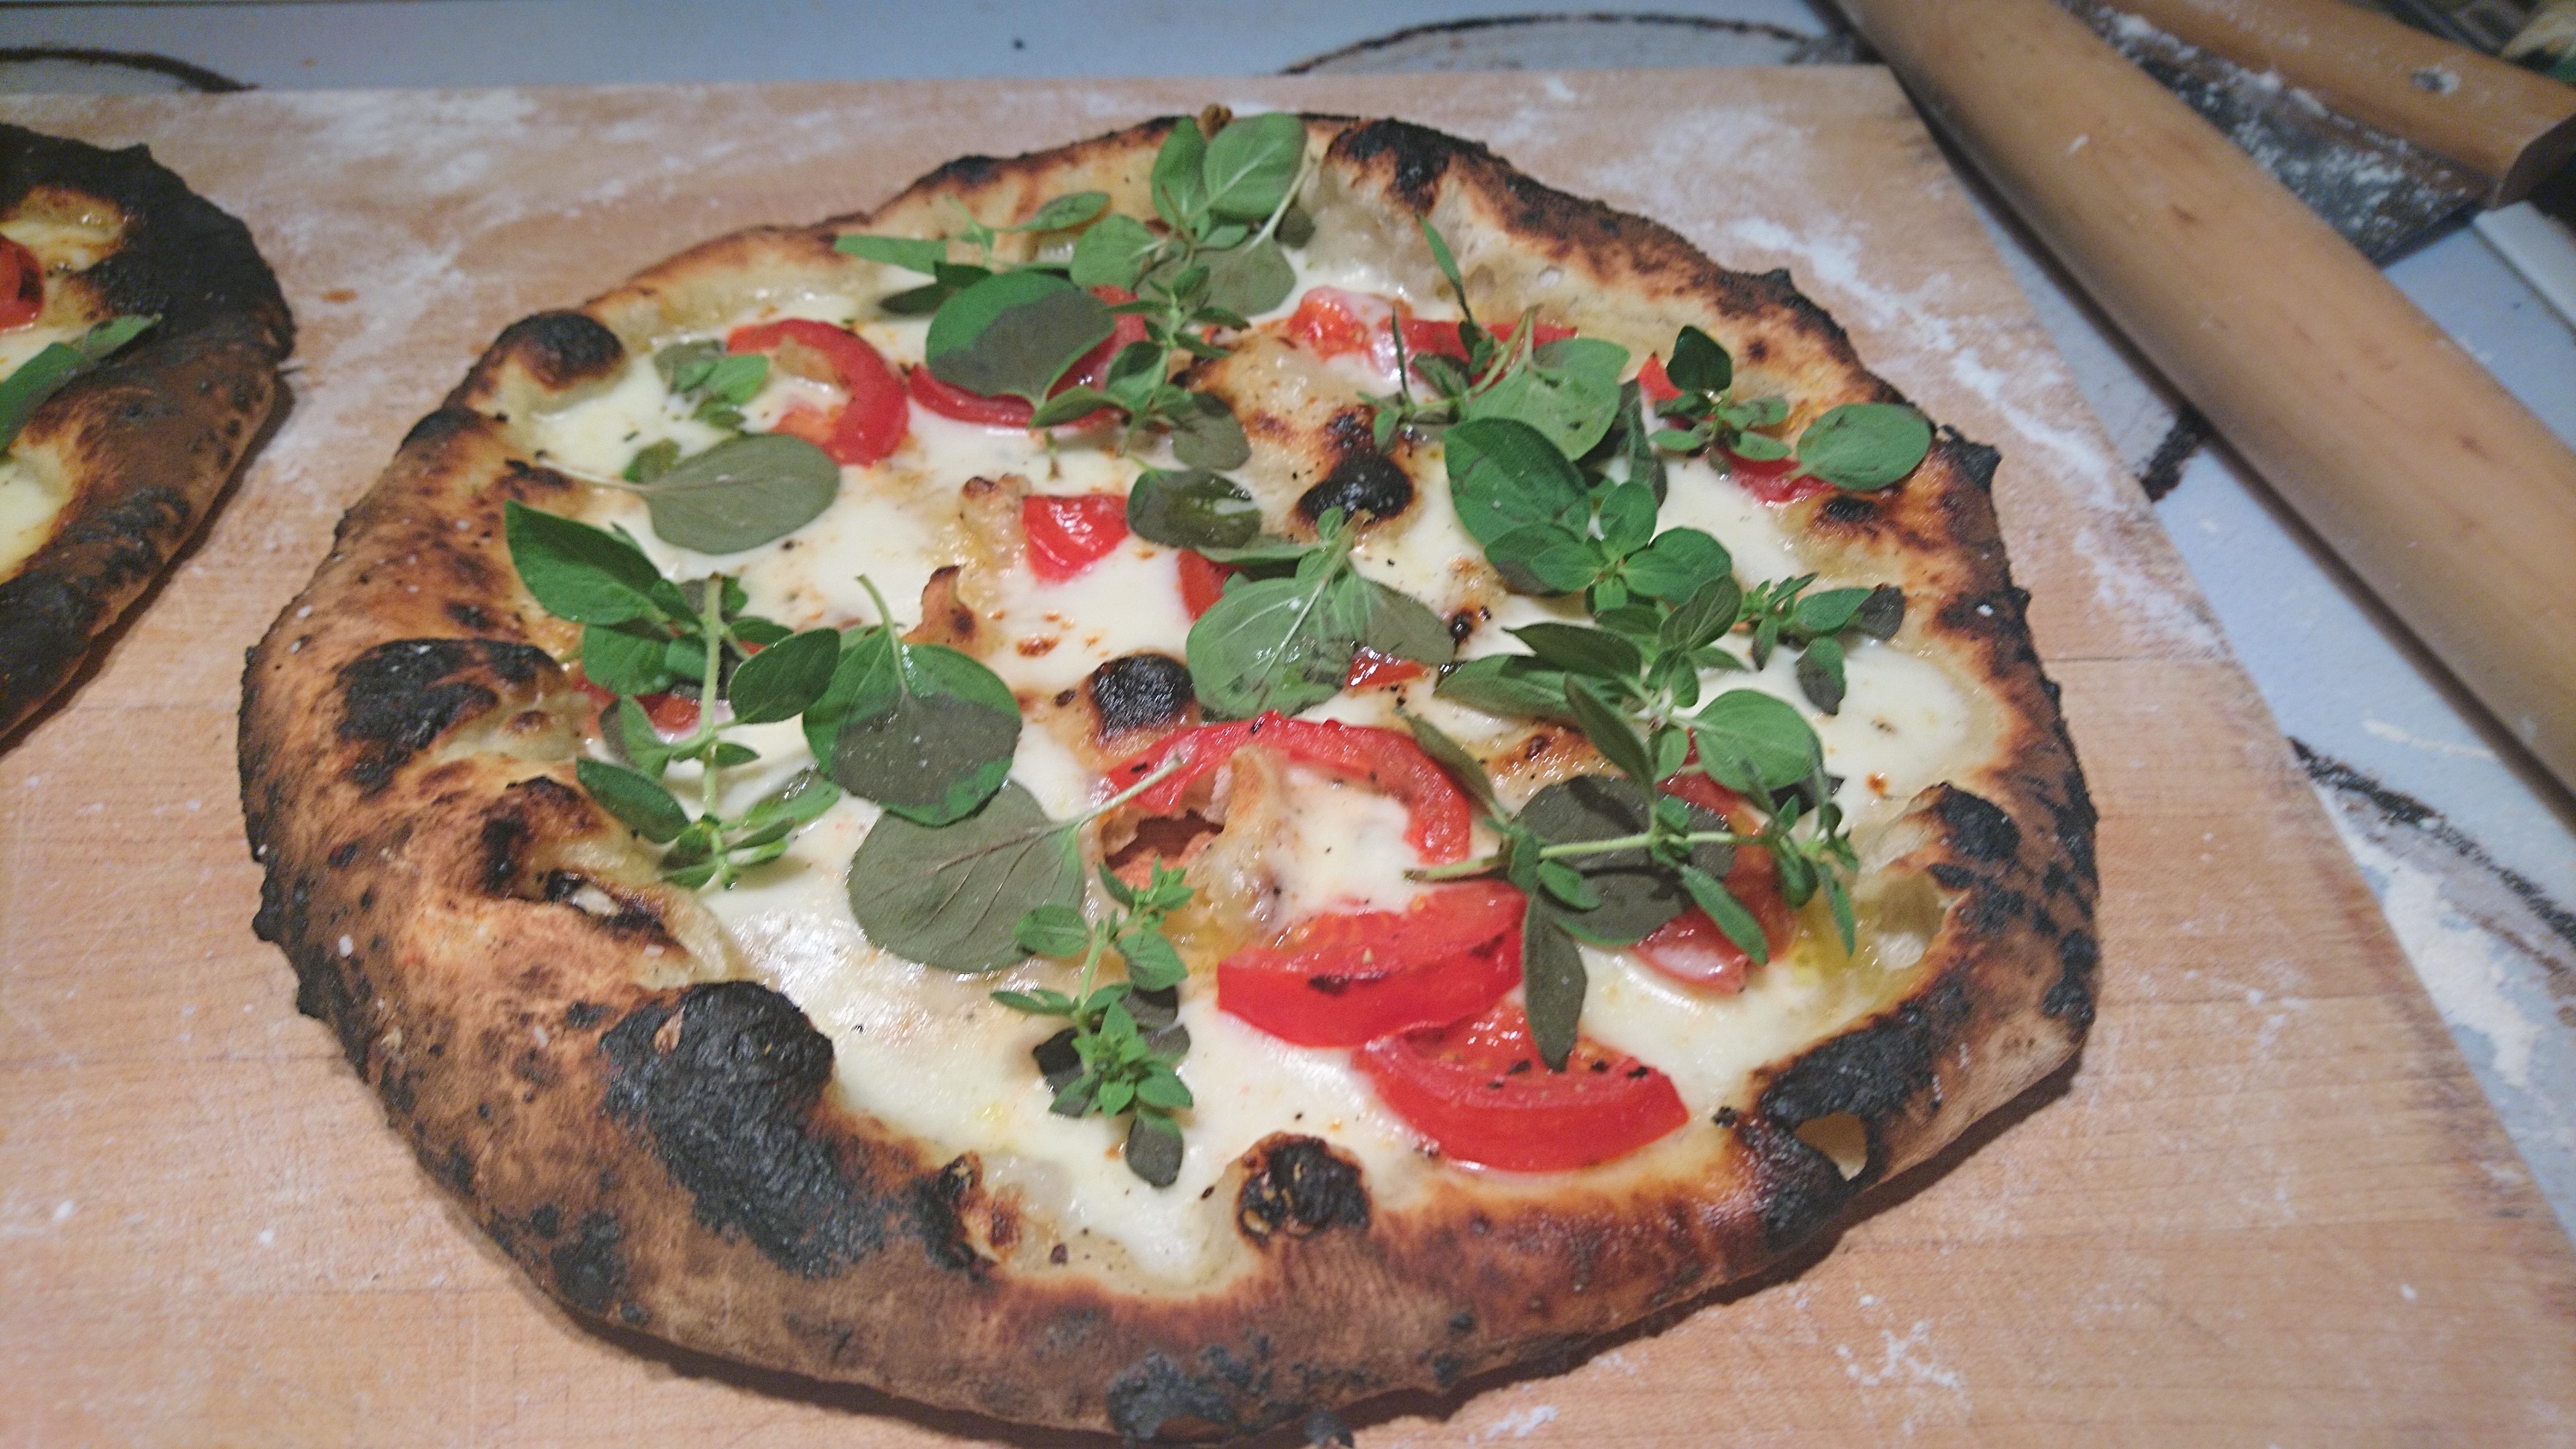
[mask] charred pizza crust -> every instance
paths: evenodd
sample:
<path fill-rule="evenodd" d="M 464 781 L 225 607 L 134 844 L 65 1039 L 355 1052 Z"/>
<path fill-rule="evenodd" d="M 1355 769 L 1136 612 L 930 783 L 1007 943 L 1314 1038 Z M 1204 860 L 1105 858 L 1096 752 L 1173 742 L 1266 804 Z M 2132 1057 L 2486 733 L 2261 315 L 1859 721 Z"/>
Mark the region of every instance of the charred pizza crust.
<path fill-rule="evenodd" d="M 1598 1336 L 1779 1259 L 1871 1186 L 1920 1161 L 2068 1059 L 2092 1018 L 2093 815 L 2010 580 L 1989 496 L 1996 454 L 1945 432 L 1922 469 L 1896 489 L 1790 505 L 1807 536 L 1906 584 L 1906 642 L 1982 682 L 1999 744 L 1985 764 L 1923 794 L 1881 842 L 1870 869 L 1917 892 L 1938 928 L 1908 990 L 1848 1030 L 1761 1070 L 1748 1106 L 1681 1129 L 1689 1145 L 1548 1179 L 1448 1173 L 1398 1210 L 1376 1200 L 1360 1168 L 1322 1140 L 1278 1134 L 1249 1149 L 1219 1186 L 1236 1229 L 1226 1265 L 1192 1286 L 1065 1265 L 1051 1226 L 1012 1195 L 986 1190 L 978 1160 L 894 1133 L 832 1092 L 833 1045 L 784 995 L 735 974 L 724 936 L 694 896 L 662 885 L 626 835 L 571 782 L 582 703 L 556 662 L 572 638 L 519 588 L 501 538 L 504 500 L 564 511 L 585 489 L 513 447 L 503 417 L 602 382 L 653 335 L 720 323 L 751 289 L 835 276 L 837 231 L 938 235 L 933 198 L 956 197 L 987 222 L 1018 221 L 1051 195 L 1096 186 L 1135 212 L 1164 121 L 1045 154 L 951 162 L 870 216 L 737 234 L 688 252 L 579 310 L 539 314 L 510 327 L 342 523 L 336 551 L 249 658 L 240 750 L 250 842 L 268 874 L 256 928 L 295 964 L 300 1008 L 329 1022 L 423 1165 L 535 1281 L 584 1315 L 731 1357 L 1020 1421 L 1105 1428 L 1133 1437 L 1243 1433 L 1388 1390 L 1436 1386 Z M 1532 304 L 1643 351 L 1695 322 L 1804 406 L 1896 397 L 1784 275 L 1724 272 L 1663 227 L 1545 189 L 1478 147 L 1403 123 L 1312 118 L 1318 225 L 1406 232 L 1428 211 L 1502 314 Z"/>
<path fill-rule="evenodd" d="M 196 195 L 139 146 L 116 152 L 0 125 L 0 216 L 30 215 L 113 230 L 113 249 L 91 267 L 48 279 L 45 322 L 85 322 L 113 316 L 154 315 L 161 320 L 133 344 L 56 392 L 28 421 L 13 450 L 60 481 L 67 492 L 47 539 L 13 571 L 0 569 L 0 735 L 5 735 L 70 678 L 99 635 L 141 594 L 204 519 L 278 400 L 278 368 L 292 348 L 292 322 L 279 288 L 242 223 Z"/>

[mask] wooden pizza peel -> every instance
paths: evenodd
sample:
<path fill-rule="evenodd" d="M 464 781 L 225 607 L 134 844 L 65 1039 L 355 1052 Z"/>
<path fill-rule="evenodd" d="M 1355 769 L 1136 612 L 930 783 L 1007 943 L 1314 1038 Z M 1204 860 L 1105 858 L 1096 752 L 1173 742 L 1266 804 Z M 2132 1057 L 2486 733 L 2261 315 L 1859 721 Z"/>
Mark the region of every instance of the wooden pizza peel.
<path fill-rule="evenodd" d="M 233 735 L 241 654 L 312 572 L 339 514 L 496 331 L 716 232 L 866 207 L 955 153 L 1043 147 L 1210 101 L 1404 116 L 1480 139 L 1542 180 L 1665 220 L 1732 267 L 1783 267 L 1851 332 L 1863 358 L 1937 418 L 2003 450 L 1997 507 L 2101 815 L 2103 997 L 2083 1058 L 1906 1179 L 1785 1270 L 1566 1363 L 1352 1414 L 1362 1445 L 2049 1443 L 2316 1445 L 2576 1442 L 2576 1256 L 2524 1173 L 2266 713 L 1902 94 L 1882 70 L 1839 69 L 1193 82 L 824 85 L 0 100 L 0 117 L 107 145 L 139 142 L 252 226 L 301 323 L 294 405 L 203 536 L 62 702 L 0 755 L 0 1419 L 7 1443 L 1089 1443 L 728 1367 L 582 1328 L 528 1287 L 417 1168 L 322 1026 L 293 1013 L 287 964 L 248 930 L 259 892 L 236 801 Z"/>

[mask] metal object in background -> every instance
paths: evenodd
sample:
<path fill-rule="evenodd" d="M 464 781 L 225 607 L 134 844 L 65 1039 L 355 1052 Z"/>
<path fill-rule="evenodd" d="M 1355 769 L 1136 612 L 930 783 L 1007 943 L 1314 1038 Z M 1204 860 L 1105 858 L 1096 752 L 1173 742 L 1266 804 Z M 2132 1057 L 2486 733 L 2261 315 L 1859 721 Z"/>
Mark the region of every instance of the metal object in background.
<path fill-rule="evenodd" d="M 239 92 L 251 87 L 203 67 L 154 53 L 71 47 L 0 47 L 0 92 L 63 92 L 118 95 Z"/>
<path fill-rule="evenodd" d="M 1408 28 L 1303 60 L 1284 68 L 1284 74 L 1360 74 L 1435 71 L 1740 66 L 1854 62 L 1859 44 L 1849 32 L 1802 33 L 1779 25 L 1678 14 L 1559 13 L 1469 19 Z"/>

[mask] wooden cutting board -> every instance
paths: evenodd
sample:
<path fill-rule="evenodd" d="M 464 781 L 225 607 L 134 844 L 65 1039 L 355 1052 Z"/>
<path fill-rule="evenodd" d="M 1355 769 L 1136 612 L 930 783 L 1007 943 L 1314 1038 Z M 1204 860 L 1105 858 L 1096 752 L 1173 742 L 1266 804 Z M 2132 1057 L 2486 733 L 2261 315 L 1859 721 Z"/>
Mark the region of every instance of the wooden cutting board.
<path fill-rule="evenodd" d="M 2576 1442 L 2576 1264 L 2249 685 L 1902 94 L 1875 68 L 1259 81 L 804 86 L 0 100 L 0 116 L 109 145 L 140 141 L 253 227 L 302 324 L 293 407 L 198 544 L 64 702 L 0 757 L 0 1437 L 16 1443 L 1082 1443 L 736 1369 L 594 1334 L 527 1288 L 415 1167 L 320 1025 L 293 1014 L 287 965 L 248 931 L 258 889 L 235 801 L 233 724 L 240 656 L 326 552 L 334 519 L 499 327 L 722 230 L 862 208 L 954 153 L 1037 148 L 1212 100 L 1406 116 L 1483 140 L 1545 181 L 1662 219 L 1737 268 L 1784 267 L 1852 332 L 1863 357 L 1934 416 L 2003 449 L 1997 505 L 2101 813 L 2103 998 L 2084 1057 L 1939 1160 L 1879 1192 L 1837 1235 L 1785 1270 L 1572 1363 L 1354 1415 L 1362 1444 L 2363 1444 Z"/>

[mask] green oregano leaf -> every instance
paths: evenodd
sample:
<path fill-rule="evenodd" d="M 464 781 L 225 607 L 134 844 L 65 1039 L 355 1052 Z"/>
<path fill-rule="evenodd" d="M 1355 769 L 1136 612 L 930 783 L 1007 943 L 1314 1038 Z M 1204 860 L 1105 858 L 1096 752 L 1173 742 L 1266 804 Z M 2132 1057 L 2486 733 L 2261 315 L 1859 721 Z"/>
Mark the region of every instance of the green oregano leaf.
<path fill-rule="evenodd" d="M 1304 121 L 1294 113 L 1276 112 L 1234 119 L 1207 144 L 1202 164 L 1206 211 L 1215 216 L 1248 223 L 1262 222 L 1283 203 L 1303 161 L 1307 135 Z"/>
<path fill-rule="evenodd" d="M 677 800 L 659 782 L 635 770 L 603 761 L 583 757 L 575 765 L 580 784 L 603 808 L 643 838 L 655 844 L 669 844 L 692 824 Z"/>
<path fill-rule="evenodd" d="M 1267 312 L 1281 305 L 1295 290 L 1295 273 L 1275 239 L 1266 238 L 1248 245 L 1210 256 L 1206 304 L 1248 317 Z"/>
<path fill-rule="evenodd" d="M 1724 392 L 1732 383 L 1732 359 L 1722 346 L 1696 326 L 1684 326 L 1679 331 L 1665 370 L 1670 381 L 1683 391 L 1713 394 Z"/>
<path fill-rule="evenodd" d="M 948 258 L 948 243 L 941 239 L 917 239 L 844 233 L 835 240 L 835 251 L 926 275 L 933 275 Z"/>
<path fill-rule="evenodd" d="M 646 555 L 630 541 L 611 533 L 509 500 L 505 502 L 505 536 L 513 563 L 532 595 L 551 613 L 573 622 L 609 625 L 688 614 L 687 605 Z"/>
<path fill-rule="evenodd" d="M 977 810 L 1006 780 L 1022 726 L 1016 699 L 1000 679 L 973 658 L 943 646 L 905 644 L 880 627 L 857 641 L 842 657 L 823 700 L 808 712 L 808 732 L 837 723 L 827 756 L 833 777 L 841 786 L 897 815 L 925 825 L 944 825 Z"/>
<path fill-rule="evenodd" d="M 1471 395 L 1462 411 L 1462 421 L 1511 419 L 1535 428 L 1568 459 L 1585 455 L 1606 435 L 1619 409 L 1621 377 L 1630 356 L 1625 348 L 1603 340 L 1577 337 L 1558 340 L 1536 346 L 1527 362 L 1482 392 Z"/>
<path fill-rule="evenodd" d="M 1561 528 L 1588 515 L 1588 497 L 1582 477 L 1563 452 L 1541 432 L 1518 419 L 1495 418 L 1461 423 L 1446 430 L 1443 441 L 1452 501 L 1463 527 L 1481 544 L 1489 544 L 1516 528 L 1540 524 Z"/>
<path fill-rule="evenodd" d="M 848 894 L 855 919 L 872 942 L 907 959 L 945 970 L 980 974 L 1010 966 L 1027 955 L 1014 933 L 1022 916 L 1050 902 L 1077 909 L 1082 899 L 1083 875 L 1071 825 L 1052 821 L 1025 788 L 1007 782 L 978 812 L 945 827 L 927 827 L 894 815 L 879 819 L 855 854 L 848 877 Z"/>
<path fill-rule="evenodd" d="M 1541 893 L 1529 895 L 1522 930 L 1522 974 L 1525 1004 L 1534 1045 L 1550 1071 L 1562 1072 L 1577 1041 L 1581 1011 L 1588 984 L 1580 949 L 1564 927 L 1564 914 Z"/>
<path fill-rule="evenodd" d="M 1444 673 L 1435 688 L 1436 696 L 1497 716 L 1533 718 L 1564 718 L 1567 711 L 1564 694 L 1566 674 L 1526 655 L 1489 655 L 1462 663 Z"/>
<path fill-rule="evenodd" d="M 748 657 L 734 671 L 726 693 L 736 721 L 748 725 L 795 718 L 824 693 L 834 673 L 842 648 L 838 632 L 829 628 L 804 631 Z"/>
<path fill-rule="evenodd" d="M 1202 167 L 1207 153 L 1207 143 L 1195 120 L 1185 117 L 1176 120 L 1158 151 L 1149 176 L 1149 187 L 1156 210 L 1175 230 L 1190 231 L 1205 213 L 1207 189 Z"/>
<path fill-rule="evenodd" d="M 1714 581 L 1731 580 L 1733 564 L 1729 551 L 1711 535 L 1697 529 L 1680 527 L 1666 530 L 1627 560 L 1624 572 L 1627 583 L 1638 594 L 1670 602 L 1685 599 Z"/>
<path fill-rule="evenodd" d="M 1192 469 L 1181 471 L 1149 470 L 1140 475 L 1127 496 L 1127 524 L 1137 536 L 1168 546 L 1198 550 L 1234 547 L 1249 543 L 1259 532 L 1262 520 L 1260 507 L 1240 485 L 1211 471 Z"/>
<path fill-rule="evenodd" d="M 1196 469 L 1223 470 L 1241 467 L 1251 458 L 1250 445 L 1242 427 L 1224 402 L 1211 394 L 1191 392 L 1183 395 L 1192 401 L 1174 410 L 1169 419 L 1174 456 L 1182 463 Z"/>
<path fill-rule="evenodd" d="M 1818 637 L 1810 641 L 1802 652 L 1795 667 L 1795 676 L 1804 694 L 1820 711 L 1829 716 L 1837 715 L 1846 693 L 1844 652 L 1840 643 L 1832 637 Z"/>
<path fill-rule="evenodd" d="M 1901 629 L 1907 604 L 1901 587 L 1891 584 L 1883 584 L 1872 590 L 1853 615 L 1851 625 L 1870 637 L 1883 641 L 1890 639 Z"/>
<path fill-rule="evenodd" d="M 1692 865 L 1680 867 L 1679 877 L 1692 900 L 1754 964 L 1767 964 L 1769 957 L 1768 943 L 1756 917 L 1725 885 L 1719 877 Z"/>
<path fill-rule="evenodd" d="M 1162 243 L 1140 220 L 1114 213 L 1103 218 L 1077 238 L 1071 261 L 1070 278 L 1075 285 L 1086 289 L 1105 285 L 1133 292 L 1146 267 Z"/>
<path fill-rule="evenodd" d="M 1896 483 L 1912 472 L 1926 457 L 1932 438 L 1930 425 L 1918 411 L 1895 404 L 1861 403 L 1840 405 L 1826 412 L 1800 434 L 1797 444 L 1798 463 L 1804 471 L 1849 491 L 1872 491 Z"/>
<path fill-rule="evenodd" d="M 1426 719 L 1399 708 L 1396 712 L 1425 754 L 1452 776 L 1480 807 L 1490 813 L 1502 813 L 1492 781 L 1482 762 L 1469 749 Z"/>
<path fill-rule="evenodd" d="M 665 627 L 642 619 L 616 625 L 585 625 L 581 641 L 581 666 L 588 681 L 619 695 L 643 695 L 665 691 L 683 678 L 668 665 L 670 639 Z"/>
<path fill-rule="evenodd" d="M 840 467 L 815 444 L 787 434 L 767 433 L 731 439 L 683 461 L 649 483 L 635 485 L 646 501 L 654 531 L 667 543 L 709 554 L 732 553 L 756 547 L 789 534 L 821 514 L 837 496 L 841 481 Z"/>
<path fill-rule="evenodd" d="M 1704 762 L 1722 757 L 1744 761 L 1755 770 L 1765 793 L 1797 784 L 1821 770 L 1821 746 L 1813 730 L 1794 707 L 1776 697 L 1753 690 L 1734 690 L 1720 695 L 1698 715 L 1691 725 Z"/>
<path fill-rule="evenodd" d="M 992 275 L 962 290 L 939 307 L 926 338 L 926 364 L 940 380 L 987 397 L 1017 396 L 1039 406 L 1051 388 L 1082 356 L 1112 335 L 1114 320 L 1103 303 L 1062 276 L 1039 270 L 1020 270 Z"/>
<path fill-rule="evenodd" d="M 1055 197 L 1043 205 L 1026 223 L 997 230 L 1023 232 L 1038 232 L 1070 229 L 1090 221 L 1108 208 L 1110 198 L 1106 192 L 1085 191 Z"/>

